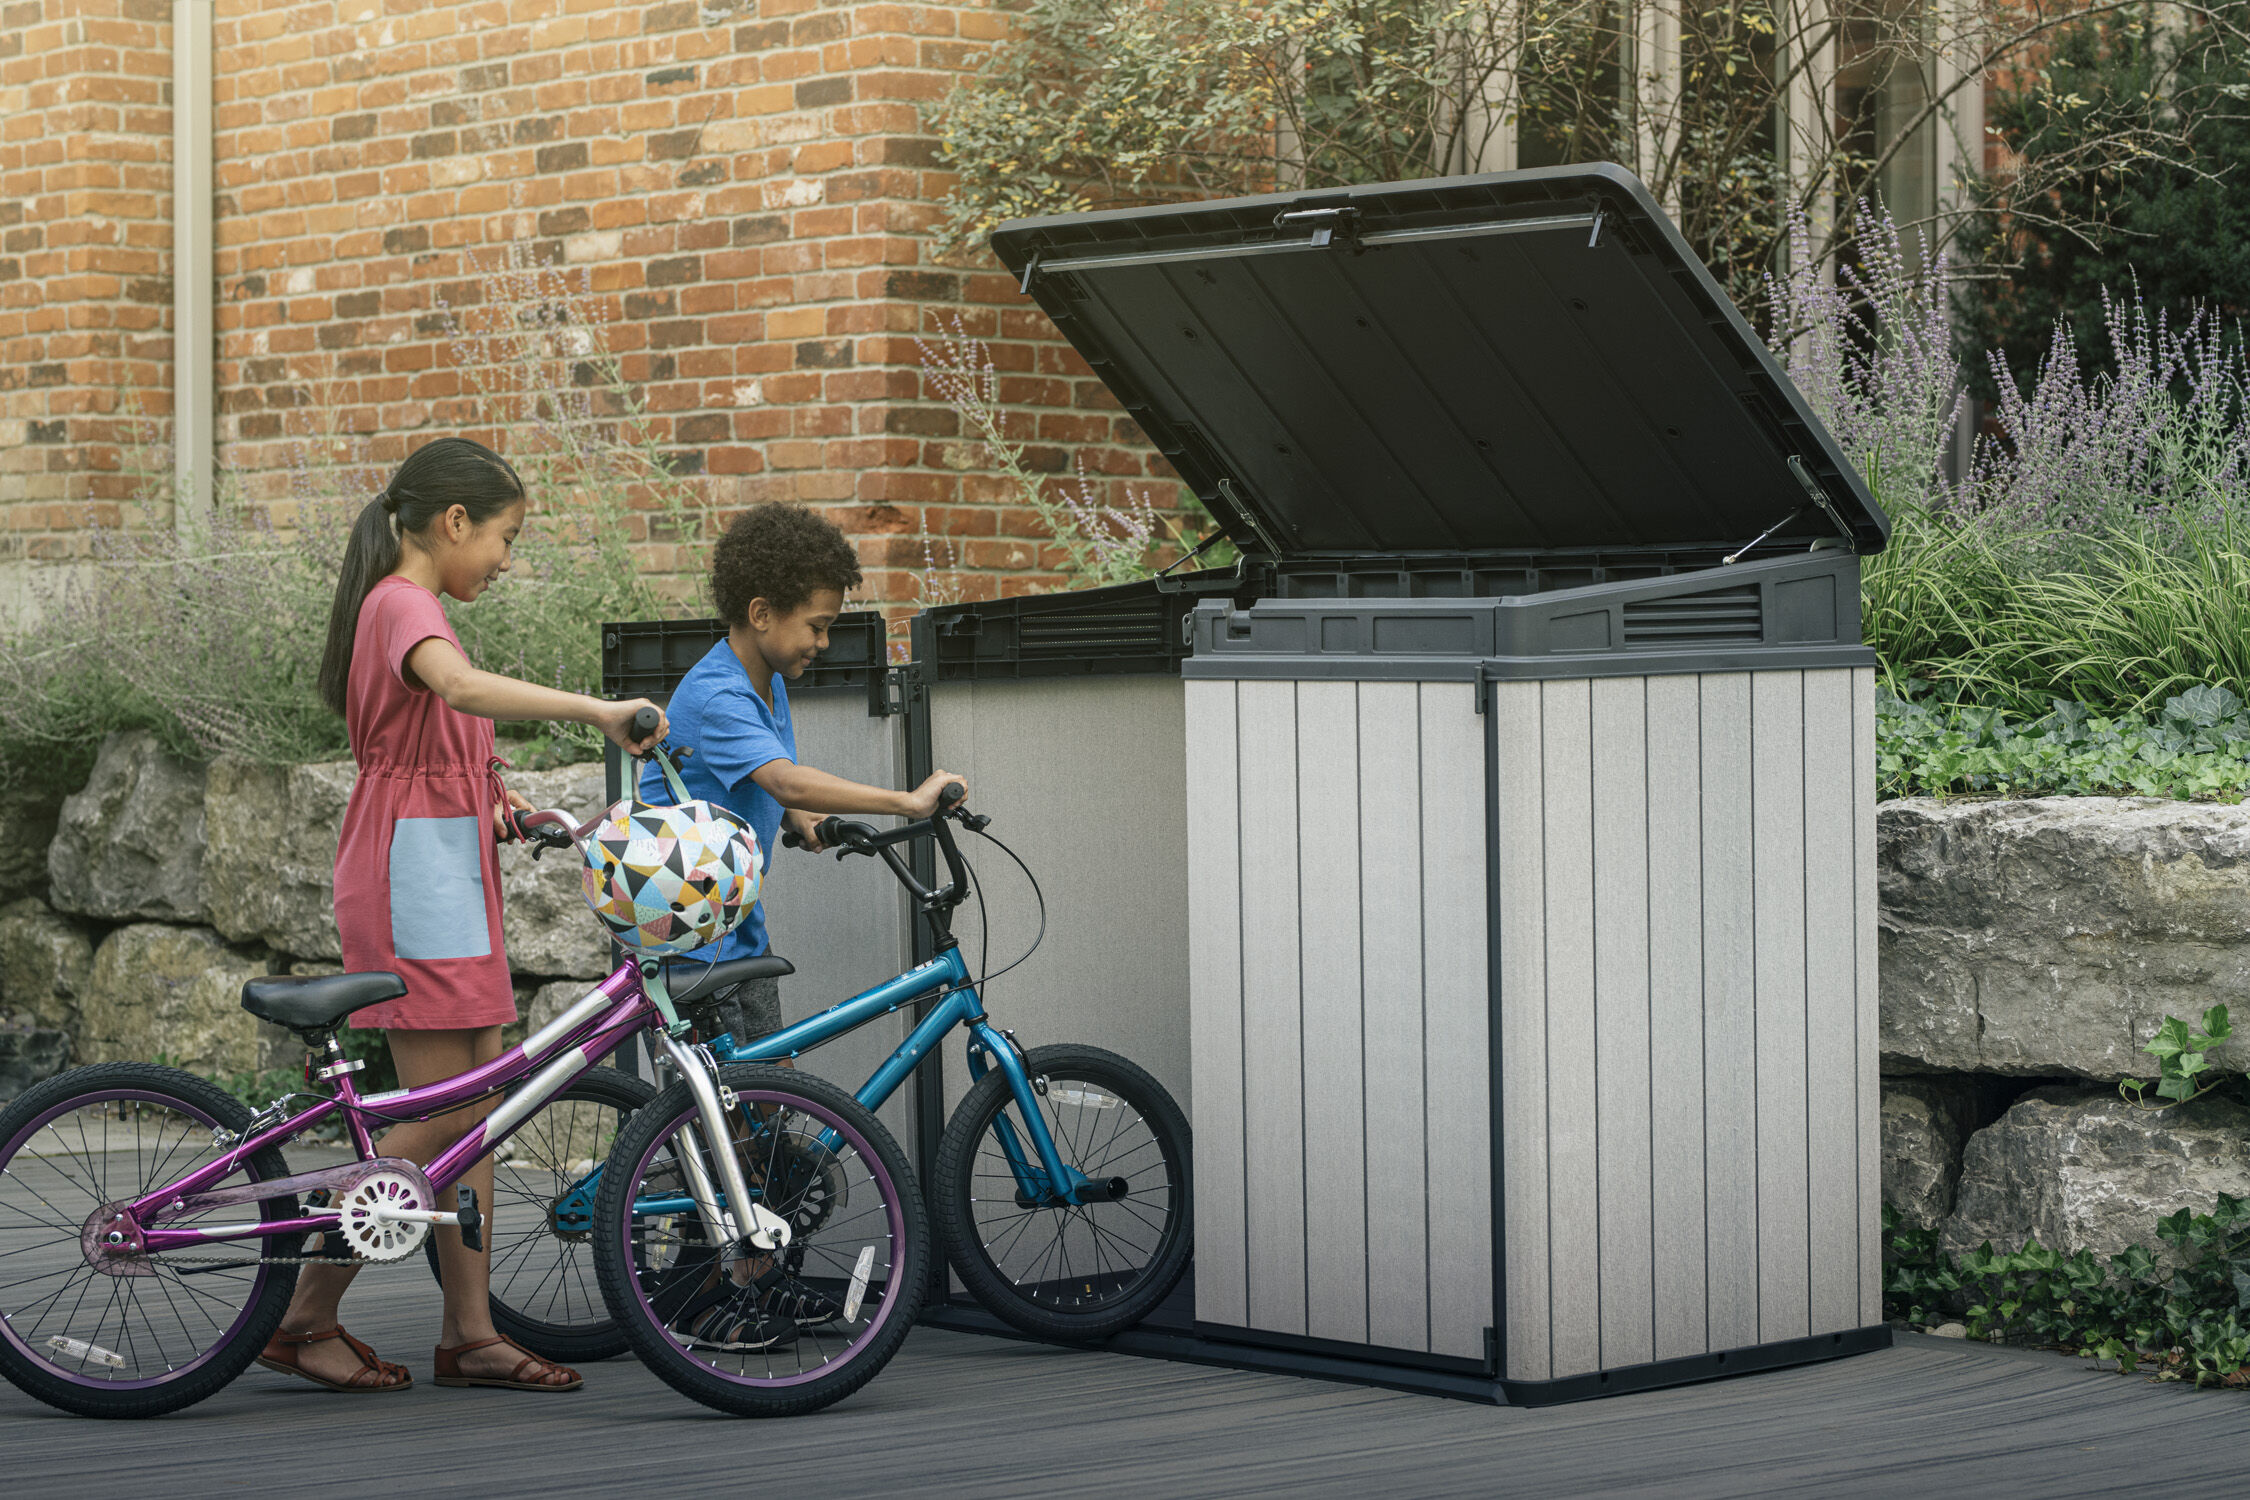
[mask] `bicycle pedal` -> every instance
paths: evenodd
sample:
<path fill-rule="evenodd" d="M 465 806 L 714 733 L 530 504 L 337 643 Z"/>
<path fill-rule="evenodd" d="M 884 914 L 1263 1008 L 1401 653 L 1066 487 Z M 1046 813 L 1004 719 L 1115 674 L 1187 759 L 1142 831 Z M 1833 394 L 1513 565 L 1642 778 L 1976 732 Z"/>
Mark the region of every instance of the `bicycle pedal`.
<path fill-rule="evenodd" d="M 457 1221 L 463 1245 L 473 1251 L 483 1251 L 482 1217 L 478 1209 L 478 1200 L 473 1188 L 463 1185 L 457 1188 Z"/>

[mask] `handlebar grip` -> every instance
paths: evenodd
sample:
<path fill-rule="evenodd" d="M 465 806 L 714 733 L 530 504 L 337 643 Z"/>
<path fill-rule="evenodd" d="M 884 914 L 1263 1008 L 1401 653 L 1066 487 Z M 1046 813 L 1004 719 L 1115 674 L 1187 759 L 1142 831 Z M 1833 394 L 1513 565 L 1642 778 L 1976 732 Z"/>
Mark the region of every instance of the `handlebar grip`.
<path fill-rule="evenodd" d="M 965 786 L 958 782 L 949 782 L 941 790 L 938 802 L 941 809 L 949 808 L 960 803 L 965 798 L 966 792 Z"/>
<path fill-rule="evenodd" d="M 822 844 L 832 847 L 840 847 L 844 842 L 843 828 L 845 820 L 833 815 L 822 820 L 815 830 Z"/>
<path fill-rule="evenodd" d="M 631 725 L 632 737 L 636 742 L 646 739 L 657 731 L 662 718 L 654 707 L 644 707 L 636 712 Z"/>
<path fill-rule="evenodd" d="M 808 847 L 804 841 L 792 830 L 784 830 L 781 835 L 781 841 L 784 847 L 794 849 L 804 849 Z"/>

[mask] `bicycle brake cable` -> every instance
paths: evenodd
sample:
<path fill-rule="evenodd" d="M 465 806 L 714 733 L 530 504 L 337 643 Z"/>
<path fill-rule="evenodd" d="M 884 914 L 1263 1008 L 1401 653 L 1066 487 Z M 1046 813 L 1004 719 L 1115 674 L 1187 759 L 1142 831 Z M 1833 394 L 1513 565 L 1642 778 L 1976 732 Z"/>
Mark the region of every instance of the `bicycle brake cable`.
<path fill-rule="evenodd" d="M 980 992 L 989 981 L 1005 974 L 1029 959 L 1043 943 L 1047 922 L 1047 916 L 1042 889 L 1027 865 L 1004 843 L 987 832 L 976 830 L 978 836 L 1000 848 L 1023 872 L 1030 883 L 1039 910 L 1039 926 L 1033 941 L 1023 954 L 1000 970 L 987 972 L 977 981 Z M 973 868 L 963 861 L 970 876 L 972 888 L 978 899 L 985 952 L 980 953 L 980 968 L 988 961 L 990 930 L 989 913 Z"/>

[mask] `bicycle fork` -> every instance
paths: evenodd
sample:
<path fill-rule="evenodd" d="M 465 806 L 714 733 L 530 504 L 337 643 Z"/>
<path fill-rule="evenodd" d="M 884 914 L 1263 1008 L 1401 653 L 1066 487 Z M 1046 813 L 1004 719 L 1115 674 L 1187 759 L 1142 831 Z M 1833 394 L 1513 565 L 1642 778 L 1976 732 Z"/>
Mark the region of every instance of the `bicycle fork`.
<path fill-rule="evenodd" d="M 680 1154 L 692 1197 L 714 1243 L 730 1246 L 745 1238 L 759 1250 L 776 1250 L 786 1247 L 792 1235 L 789 1224 L 752 1198 L 738 1153 L 732 1147 L 733 1138 L 720 1087 L 705 1058 L 661 1031 L 655 1033 L 679 1077 L 684 1080 L 696 1102 L 707 1146 L 717 1162 L 725 1198 L 722 1204 L 710 1175 L 691 1142 Z M 740 1206 L 741 1218 L 729 1210 Z"/>
<path fill-rule="evenodd" d="M 993 1128 L 1017 1185 L 1018 1206 L 1077 1206 L 1124 1197 L 1122 1178 L 1096 1182 L 1061 1159 L 1037 1102 L 1045 1081 L 1031 1079 L 1013 1037 L 1000 1033 L 981 1018 L 970 1024 L 971 1038 L 967 1059 L 972 1085 L 995 1066 L 1003 1075 L 1032 1138 L 1032 1152 L 1027 1153 L 1004 1109 L 994 1117 Z"/>

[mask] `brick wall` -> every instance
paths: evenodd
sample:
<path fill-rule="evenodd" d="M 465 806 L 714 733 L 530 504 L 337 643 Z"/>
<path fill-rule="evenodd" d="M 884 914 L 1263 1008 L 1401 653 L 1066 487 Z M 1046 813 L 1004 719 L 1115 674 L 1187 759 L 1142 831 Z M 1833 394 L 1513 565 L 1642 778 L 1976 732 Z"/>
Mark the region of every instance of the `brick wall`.
<path fill-rule="evenodd" d="M 872 601 L 910 604 L 931 534 L 967 597 L 1026 591 L 1056 582 L 1033 518 L 991 477 L 949 410 L 925 392 L 913 339 L 954 319 L 991 342 L 1012 424 L 1046 471 L 1083 466 L 1106 487 L 1173 488 L 1090 374 L 1001 273 L 931 263 L 926 238 L 944 188 L 923 111 L 1003 28 L 987 6 L 755 0 L 629 4 L 592 0 L 219 0 L 215 52 L 220 457 L 255 500 L 282 501 L 295 445 L 324 426 L 349 433 L 379 467 L 440 432 L 482 431 L 492 417 L 458 367 L 446 319 L 472 317 L 486 291 L 479 273 L 514 255 L 580 280 L 603 306 L 609 341 L 677 472 L 699 475 L 713 523 L 757 500 L 790 499 L 828 507 L 861 548 Z M 701 537 L 645 537 L 644 566 L 690 579 L 701 565 Z M 55 106 L 8 149 L 63 157 L 82 129 Z M 87 289 L 25 266 L 39 298 L 91 311 Z M 154 68 L 119 70 L 155 90 L 169 68 L 162 28 L 142 23 Z M 51 78 L 68 47 L 34 28 L 11 68 L 35 54 Z M 141 303 L 128 280 L 112 295 L 158 330 L 163 297 Z M 164 240 L 162 183 L 134 227 Z M 0 0 L 54 11 L 95 9 L 101 0 Z M 169 373 L 153 363 L 125 382 L 157 392 Z"/>
<path fill-rule="evenodd" d="M 116 525 L 124 516 L 134 399 L 158 419 L 169 415 L 170 33 L 168 0 L 0 0 L 0 567 L 79 556 L 89 518 Z"/>

